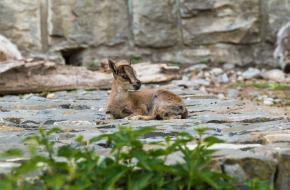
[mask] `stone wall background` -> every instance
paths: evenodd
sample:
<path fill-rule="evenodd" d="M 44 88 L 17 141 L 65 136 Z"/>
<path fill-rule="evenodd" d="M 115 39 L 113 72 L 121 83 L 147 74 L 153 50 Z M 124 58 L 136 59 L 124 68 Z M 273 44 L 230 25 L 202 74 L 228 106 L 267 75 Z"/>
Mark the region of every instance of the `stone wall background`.
<path fill-rule="evenodd" d="M 156 62 L 165 62 L 191 64 L 202 62 L 229 63 L 244 66 L 257 64 L 275 66 L 277 65 L 271 56 L 275 45 L 275 35 L 279 28 L 284 24 L 290 21 L 290 0 L 38 0 L 0 0 L 0 33 L 12 40 L 25 55 L 38 55 L 47 53 L 61 62 L 75 65 L 90 64 L 106 57 L 130 57 L 147 59 Z"/>

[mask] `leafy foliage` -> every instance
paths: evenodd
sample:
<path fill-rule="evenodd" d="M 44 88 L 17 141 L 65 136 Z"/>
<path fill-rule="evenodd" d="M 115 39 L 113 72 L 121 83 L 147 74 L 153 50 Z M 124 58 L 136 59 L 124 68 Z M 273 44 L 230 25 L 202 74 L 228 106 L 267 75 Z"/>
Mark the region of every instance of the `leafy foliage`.
<path fill-rule="evenodd" d="M 74 148 L 68 145 L 57 148 L 55 146 L 55 142 L 50 140 L 52 136 L 59 132 L 59 129 L 54 129 L 47 131 L 41 129 L 39 133 L 26 139 L 24 143 L 29 144 L 31 154 L 31 158 L 18 167 L 13 169 L 9 175 L 4 175 L 0 181 L 0 189 L 15 190 L 15 189 L 28 190 L 50 189 L 55 190 L 88 190 L 95 189 L 106 190 L 125 189 L 132 190 L 151 189 L 186 190 L 222 189 L 229 190 L 236 189 L 233 179 L 220 172 L 211 169 L 212 155 L 213 151 L 208 148 L 214 144 L 222 141 L 214 137 L 208 137 L 203 139 L 202 135 L 206 129 L 197 129 L 198 137 L 196 138 L 186 133 L 180 133 L 173 142 L 168 136 L 165 142 L 160 144 L 150 144 L 151 148 L 147 149 L 139 139 L 144 136 L 152 133 L 153 129 L 149 128 L 143 128 L 135 131 L 130 128 L 120 127 L 118 132 L 111 134 L 106 134 L 90 139 L 88 143 L 83 137 L 79 137 L 75 140 L 79 148 Z M 111 155 L 103 157 L 97 154 L 90 147 L 97 143 L 105 141 L 107 146 L 111 148 Z M 246 183 L 248 189 L 260 189 L 262 190 L 271 189 L 257 181 Z M 174 154 L 179 154 L 184 161 L 171 164 L 167 163 L 169 157 Z M 11 150 L 1 155 L 4 156 L 20 156 L 20 150 Z M 189 148 L 188 143 L 193 142 L 194 140 L 198 145 L 193 149 Z M 39 148 L 45 152 L 39 152 Z"/>

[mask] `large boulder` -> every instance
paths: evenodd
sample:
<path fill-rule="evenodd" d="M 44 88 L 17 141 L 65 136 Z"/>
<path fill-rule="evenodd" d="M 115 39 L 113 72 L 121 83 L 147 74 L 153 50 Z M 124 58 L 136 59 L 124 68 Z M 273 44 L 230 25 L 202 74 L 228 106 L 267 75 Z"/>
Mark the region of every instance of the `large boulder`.
<path fill-rule="evenodd" d="M 122 0 L 57 0 L 59 1 L 49 0 L 49 7 L 48 14 L 51 16 L 48 18 L 49 34 L 52 38 L 52 45 L 56 45 L 61 41 L 71 41 L 81 45 L 85 44 L 93 46 L 106 45 L 110 46 L 119 44 L 127 41 L 129 32 L 129 22 L 127 10 L 128 10 L 126 1 Z"/>
<path fill-rule="evenodd" d="M 221 0 L 203 1 L 205 0 L 181 0 L 181 12 L 184 41 L 185 45 L 205 44 L 222 43 L 247 44 L 252 43 L 256 43 L 261 41 L 260 33 L 261 23 L 261 13 L 260 0 L 241 0 L 237 1 Z"/>
<path fill-rule="evenodd" d="M 15 42 L 20 49 L 24 51 L 40 51 L 42 48 L 41 34 L 40 9 L 40 5 L 38 1 L 20 0 L 16 1 L 6 0 L 1 0 L 0 5 L 0 24 L 1 34 L 5 35 L 8 38 Z"/>
<path fill-rule="evenodd" d="M 132 27 L 134 37 L 135 45 L 143 47 L 152 47 L 157 48 L 174 46 L 176 44 L 178 37 L 178 32 L 177 19 L 178 19 L 177 15 L 178 9 L 177 5 L 176 0 L 133 0 L 132 3 L 133 29 Z"/>
<path fill-rule="evenodd" d="M 153 58 L 156 62 L 160 60 L 164 62 L 181 63 L 188 64 L 209 63 L 215 62 L 216 63 L 228 63 L 236 65 L 241 65 L 243 60 L 241 59 L 240 54 L 240 53 L 236 47 L 232 45 L 224 44 L 217 44 L 209 47 L 207 46 L 199 46 L 199 47 L 183 49 L 179 50 L 175 50 L 171 52 L 167 52 L 155 54 Z"/>
<path fill-rule="evenodd" d="M 290 185 L 290 150 L 283 148 L 278 155 L 278 169 L 277 178 L 275 186 L 275 189 L 279 189 L 284 190 L 289 189 Z"/>
<path fill-rule="evenodd" d="M 237 180 L 242 185 L 246 180 L 257 179 L 261 180 L 268 183 L 272 186 L 274 185 L 274 181 L 276 170 L 276 161 L 273 157 L 272 148 L 271 150 L 263 149 L 265 152 L 244 151 L 238 150 L 232 151 L 234 150 L 227 150 L 222 153 L 226 155 L 223 159 L 223 168 L 225 173 L 231 176 Z"/>

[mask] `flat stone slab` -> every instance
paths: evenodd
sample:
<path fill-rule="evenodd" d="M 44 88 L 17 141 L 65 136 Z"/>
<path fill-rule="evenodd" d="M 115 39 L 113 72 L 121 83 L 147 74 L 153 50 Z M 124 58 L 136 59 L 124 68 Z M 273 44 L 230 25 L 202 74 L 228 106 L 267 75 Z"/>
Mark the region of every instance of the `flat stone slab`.
<path fill-rule="evenodd" d="M 284 113 L 282 109 L 255 105 L 251 102 L 243 102 L 236 100 L 221 100 L 213 96 L 200 94 L 195 96 L 190 96 L 192 92 L 188 94 L 184 91 L 176 89 L 176 93 L 181 94 L 184 98 L 189 110 L 189 118 L 184 120 L 148 121 L 112 120 L 109 116 L 105 114 L 106 101 L 109 94 L 107 91 L 86 91 L 82 90 L 66 92 L 58 92 L 48 95 L 47 98 L 31 94 L 20 96 L 5 96 L 0 99 L 0 135 L 13 136 L 16 134 L 20 137 L 28 133 L 36 132 L 39 127 L 49 128 L 54 127 L 59 127 L 64 129 L 70 133 L 77 135 L 84 135 L 89 132 L 91 136 L 115 131 L 119 125 L 127 125 L 135 128 L 146 127 L 156 127 L 156 133 L 153 138 L 162 138 L 168 135 L 173 136 L 178 132 L 185 131 L 194 134 L 194 129 L 198 127 L 209 127 L 209 135 L 216 135 L 230 143 L 240 143 L 247 139 L 248 143 L 252 143 L 245 136 L 251 136 L 265 135 L 268 139 L 270 134 L 275 134 L 275 139 L 279 138 L 279 132 L 283 130 L 289 130 L 290 124 L 288 116 Z M 6 141 L 0 143 L 9 144 L 9 139 Z M 257 138 L 252 140 L 254 144 Z M 286 136 L 281 135 L 281 139 Z"/>
<path fill-rule="evenodd" d="M 248 163 L 252 164 L 257 163 L 257 170 L 261 170 L 270 168 L 269 172 L 262 176 L 261 179 L 269 180 L 269 184 L 274 184 L 272 176 L 276 175 L 276 167 L 283 167 L 282 163 L 288 164 L 285 154 L 289 151 L 290 135 L 290 120 L 286 109 L 275 107 L 259 106 L 252 102 L 229 99 L 219 99 L 214 96 L 205 94 L 199 91 L 185 90 L 180 87 L 174 87 L 173 91 L 182 96 L 189 110 L 189 118 L 182 120 L 168 120 L 164 121 L 152 120 L 153 121 L 114 120 L 105 114 L 105 109 L 106 103 L 109 93 L 106 91 L 88 91 L 82 90 L 63 92 L 56 92 L 43 97 L 33 94 L 18 96 L 5 96 L 0 98 L 0 152 L 13 148 L 20 148 L 26 150 L 21 140 L 26 137 L 37 132 L 39 127 L 49 128 L 56 127 L 62 128 L 64 132 L 53 136 L 59 145 L 69 144 L 74 145 L 74 139 L 78 136 L 82 135 L 86 139 L 106 133 L 111 133 L 117 130 L 120 125 L 129 126 L 133 128 L 153 127 L 157 130 L 142 139 L 144 143 L 153 142 L 162 142 L 166 136 L 174 137 L 177 133 L 183 131 L 195 135 L 195 128 L 205 127 L 209 128 L 205 135 L 214 135 L 224 140 L 225 144 L 218 145 L 214 148 L 220 151 L 216 157 L 223 157 L 224 162 L 221 162 L 226 172 L 230 175 L 239 174 L 243 174 L 243 178 L 260 177 L 255 171 L 255 166 L 252 170 Z M 0 173 L 9 171 L 9 168 L 17 165 L 18 161 L 4 160 L 0 160 Z M 95 145 L 96 151 L 100 154 L 108 154 L 109 150 L 100 145 Z M 281 175 L 279 183 L 289 180 Z M 175 160 L 179 160 L 178 156 L 172 156 L 171 163 Z M 284 160 L 278 166 L 279 160 Z"/>

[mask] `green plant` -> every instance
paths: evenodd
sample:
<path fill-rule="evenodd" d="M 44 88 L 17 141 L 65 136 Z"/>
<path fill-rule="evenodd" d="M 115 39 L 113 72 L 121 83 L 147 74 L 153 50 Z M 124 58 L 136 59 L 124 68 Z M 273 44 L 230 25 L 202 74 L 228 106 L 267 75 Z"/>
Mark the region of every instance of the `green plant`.
<path fill-rule="evenodd" d="M 143 60 L 143 58 L 142 57 L 137 55 L 134 55 L 130 57 L 130 59 L 132 64 L 137 64 L 142 62 Z"/>
<path fill-rule="evenodd" d="M 147 149 L 140 139 L 140 138 L 153 132 L 153 128 L 144 128 L 137 130 L 133 130 L 130 128 L 120 127 L 116 133 L 110 134 L 105 134 L 86 141 L 81 136 L 76 139 L 77 149 L 68 145 L 57 148 L 55 146 L 55 142 L 50 140 L 56 133 L 61 132 L 59 129 L 52 129 L 47 132 L 41 128 L 39 134 L 27 138 L 24 142 L 29 145 L 31 156 L 28 160 L 12 170 L 10 174 L 0 177 L 0 189 L 9 190 L 38 190 L 42 189 L 63 190 L 87 190 L 96 189 L 105 190 L 126 189 L 130 190 L 153 189 L 186 190 L 223 189 L 227 190 L 236 189 L 233 179 L 222 173 L 214 170 L 210 167 L 213 150 L 207 149 L 211 146 L 222 141 L 214 137 L 207 137 L 203 138 L 203 134 L 206 129 L 198 129 L 196 138 L 186 133 L 179 133 L 174 141 L 168 137 L 164 143 L 157 143 L 150 144 L 151 148 Z M 111 148 L 111 155 L 103 157 L 99 155 L 91 147 L 105 141 L 105 146 Z M 170 164 L 167 164 L 167 160 L 173 154 L 179 154 L 183 161 Z M 11 150 L 2 154 L 2 156 L 18 156 L 22 154 L 19 150 Z M 267 190 L 264 186 L 260 188 L 259 184 L 255 182 L 247 184 L 249 189 L 255 185 L 260 189 Z M 188 145 L 191 142 L 196 142 L 196 148 L 190 149 Z"/>

